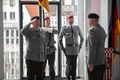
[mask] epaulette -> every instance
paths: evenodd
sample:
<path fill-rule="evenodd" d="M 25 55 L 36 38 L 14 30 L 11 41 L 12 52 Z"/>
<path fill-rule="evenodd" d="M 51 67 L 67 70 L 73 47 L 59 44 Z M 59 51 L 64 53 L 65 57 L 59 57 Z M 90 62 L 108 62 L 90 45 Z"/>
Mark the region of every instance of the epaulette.
<path fill-rule="evenodd" d="M 29 28 L 33 31 L 35 30 L 31 27 Z"/>
<path fill-rule="evenodd" d="M 66 27 L 68 26 L 64 26 L 62 27 Z"/>
<path fill-rule="evenodd" d="M 93 30 L 95 28 L 93 27 L 89 30 Z"/>

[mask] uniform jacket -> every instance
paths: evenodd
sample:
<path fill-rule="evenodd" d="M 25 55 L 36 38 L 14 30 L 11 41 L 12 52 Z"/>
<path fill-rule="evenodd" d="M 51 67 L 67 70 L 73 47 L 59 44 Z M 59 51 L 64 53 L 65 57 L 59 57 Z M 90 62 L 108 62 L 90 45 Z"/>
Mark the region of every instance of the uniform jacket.
<path fill-rule="evenodd" d="M 58 33 L 58 29 L 57 31 L 54 27 L 50 27 L 48 28 L 53 28 L 53 29 L 52 33 L 46 32 L 46 43 L 47 47 L 49 47 L 51 48 L 47 49 L 46 53 L 49 54 L 53 53 L 56 49 L 54 45 L 56 42 L 54 39 L 54 34 L 57 34 Z M 52 47 L 50 46 L 54 46 Z M 50 37 L 50 38 L 49 39 L 49 37 Z M 50 41 L 50 42 L 49 43 L 49 41 Z"/>
<path fill-rule="evenodd" d="M 87 64 L 100 65 L 105 64 L 106 58 L 104 52 L 104 46 L 106 35 L 106 34 L 103 28 L 98 24 L 94 25 L 93 27 L 89 32 L 86 39 L 86 46 L 85 44 L 86 53 L 85 54 L 87 58 Z"/>
<path fill-rule="evenodd" d="M 26 53 L 25 57 L 26 59 L 40 62 L 45 61 L 46 56 L 45 51 L 46 48 L 44 47 L 46 46 L 45 42 L 46 38 L 43 32 L 40 31 L 40 37 L 38 37 L 38 35 L 34 29 L 35 28 L 30 28 L 30 25 L 28 24 L 24 26 L 21 30 L 21 34 L 25 36 L 26 42 Z"/>
<path fill-rule="evenodd" d="M 61 49 L 62 50 L 63 50 L 66 55 L 78 55 L 79 52 L 81 47 L 82 47 L 83 41 L 83 36 L 79 27 L 80 26 L 77 26 L 73 25 L 73 35 L 71 29 L 67 24 L 67 26 L 63 26 L 59 35 L 59 45 Z M 65 39 L 65 43 L 67 44 L 65 47 L 66 48 L 64 48 L 62 40 L 64 35 Z M 70 44 L 76 44 L 78 45 L 74 47 L 72 46 L 66 46 L 68 45 L 72 45 Z M 79 42 L 78 40 L 78 36 L 81 38 Z"/>

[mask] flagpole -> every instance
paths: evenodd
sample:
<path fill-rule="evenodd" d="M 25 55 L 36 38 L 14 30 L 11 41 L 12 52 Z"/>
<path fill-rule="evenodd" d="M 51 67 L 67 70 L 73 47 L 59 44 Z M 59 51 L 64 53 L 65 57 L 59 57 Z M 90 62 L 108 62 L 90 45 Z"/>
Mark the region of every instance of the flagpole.
<path fill-rule="evenodd" d="M 45 27 L 44 15 L 44 8 L 43 11 L 43 26 Z"/>

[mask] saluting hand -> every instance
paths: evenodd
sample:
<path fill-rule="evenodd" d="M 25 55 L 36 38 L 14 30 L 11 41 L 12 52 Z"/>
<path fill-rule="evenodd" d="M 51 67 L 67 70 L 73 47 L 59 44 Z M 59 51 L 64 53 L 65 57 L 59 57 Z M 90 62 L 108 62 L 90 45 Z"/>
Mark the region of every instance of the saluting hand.
<path fill-rule="evenodd" d="M 28 23 L 30 24 L 35 23 L 33 22 L 37 21 L 37 18 L 34 19 Z"/>
<path fill-rule="evenodd" d="M 89 71 L 93 71 L 94 67 L 94 65 L 88 64 Z"/>

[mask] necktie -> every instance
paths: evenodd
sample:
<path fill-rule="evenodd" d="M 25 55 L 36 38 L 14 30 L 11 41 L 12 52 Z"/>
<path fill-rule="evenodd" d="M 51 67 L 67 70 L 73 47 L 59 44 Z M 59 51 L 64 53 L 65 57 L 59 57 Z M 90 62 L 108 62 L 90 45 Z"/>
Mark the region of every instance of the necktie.
<path fill-rule="evenodd" d="M 51 33 L 49 33 L 49 41 L 47 46 L 50 46 L 51 38 Z"/>
<path fill-rule="evenodd" d="M 71 29 L 73 35 L 73 27 L 71 25 Z"/>
<path fill-rule="evenodd" d="M 36 31 L 36 32 L 38 36 L 39 38 L 40 36 L 37 30 Z"/>

